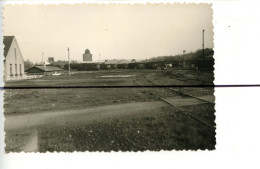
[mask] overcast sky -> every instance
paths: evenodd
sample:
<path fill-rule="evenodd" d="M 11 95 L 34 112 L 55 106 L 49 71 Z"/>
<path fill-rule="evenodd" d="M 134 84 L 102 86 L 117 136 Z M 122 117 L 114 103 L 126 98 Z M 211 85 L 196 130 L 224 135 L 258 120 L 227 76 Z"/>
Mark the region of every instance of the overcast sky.
<path fill-rule="evenodd" d="M 67 60 L 67 48 L 70 47 L 71 59 L 76 60 L 82 60 L 82 55 L 86 49 L 89 49 L 93 55 L 93 60 L 99 60 L 99 52 L 101 55 L 100 60 L 109 59 L 145 59 L 157 56 L 181 54 L 184 49 L 188 52 L 197 50 L 202 48 L 202 30 L 205 29 L 205 48 L 213 48 L 213 35 L 212 12 L 211 5 L 205 4 L 196 4 L 152 5 L 118 5 L 109 5 L 50 5 L 46 6 L 38 5 L 21 5 L 12 6 L 7 4 L 4 8 L 4 35 L 9 36 L 14 35 L 17 39 L 22 53 L 25 60 L 28 59 L 34 62 L 40 62 L 42 59 L 42 52 L 44 52 L 44 61 L 49 57 L 53 57 L 57 60 Z"/>

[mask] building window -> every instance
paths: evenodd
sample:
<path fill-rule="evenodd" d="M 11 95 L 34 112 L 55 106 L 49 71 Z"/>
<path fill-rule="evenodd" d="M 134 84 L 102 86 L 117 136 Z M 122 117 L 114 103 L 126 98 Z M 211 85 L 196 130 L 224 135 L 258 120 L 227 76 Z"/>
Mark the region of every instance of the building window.
<path fill-rule="evenodd" d="M 10 76 L 13 76 L 12 65 L 11 63 L 10 66 Z"/>
<path fill-rule="evenodd" d="M 17 77 L 17 64 L 15 64 L 15 74 Z"/>
<path fill-rule="evenodd" d="M 22 69 L 21 64 L 19 65 L 20 75 L 22 75 Z"/>
<path fill-rule="evenodd" d="M 17 57 L 16 48 L 14 48 L 15 59 L 15 63 L 17 63 Z"/>

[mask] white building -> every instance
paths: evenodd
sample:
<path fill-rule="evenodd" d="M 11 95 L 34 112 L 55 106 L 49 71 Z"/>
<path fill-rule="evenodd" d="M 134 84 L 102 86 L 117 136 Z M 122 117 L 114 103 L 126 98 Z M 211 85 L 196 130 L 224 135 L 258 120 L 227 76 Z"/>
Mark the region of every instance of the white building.
<path fill-rule="evenodd" d="M 13 36 L 4 36 L 4 38 L 3 42 L 5 47 L 4 48 L 4 58 L 5 56 L 4 65 L 4 81 L 13 80 L 25 79 L 24 68 L 24 62 L 23 57 L 17 42 L 15 37 Z"/>

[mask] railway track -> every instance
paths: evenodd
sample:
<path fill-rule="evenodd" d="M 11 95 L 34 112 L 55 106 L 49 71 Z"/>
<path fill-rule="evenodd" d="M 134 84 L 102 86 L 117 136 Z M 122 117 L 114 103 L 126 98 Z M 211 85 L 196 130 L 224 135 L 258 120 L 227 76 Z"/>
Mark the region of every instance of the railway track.
<path fill-rule="evenodd" d="M 197 82 L 198 84 L 198 82 L 202 84 L 208 84 L 208 81 L 203 80 L 199 80 L 194 78 L 189 77 L 189 78 L 179 74 L 174 73 L 170 71 L 166 71 L 165 74 L 166 74 L 171 78 L 177 79 L 177 80 L 190 83 L 190 82 L 194 81 L 192 82 Z"/>
<path fill-rule="evenodd" d="M 171 103 L 165 99 L 151 92 L 148 92 L 152 95 L 162 101 L 173 107 L 178 109 L 181 112 L 186 115 L 187 115 L 203 124 L 208 126 L 213 129 L 215 129 L 215 126 L 214 126 L 199 118 L 187 111 L 186 111 L 180 107 L 175 105 Z M 167 88 L 167 89 L 176 93 L 182 96 L 188 97 L 191 98 L 197 99 L 206 103 L 215 104 L 211 102 L 194 96 L 187 94 L 181 92 L 171 88 Z M 142 84 L 135 79 L 135 83 L 141 87 L 143 86 Z M 150 83 L 154 85 L 156 85 L 153 82 L 145 78 L 143 79 Z"/>
<path fill-rule="evenodd" d="M 172 88 L 167 88 L 167 89 L 172 91 L 180 95 L 189 97 L 194 98 L 207 103 L 213 104 L 215 103 L 204 99 L 202 99 L 200 98 L 192 95 L 181 92 Z M 153 85 L 155 85 L 155 86 L 157 85 L 148 79 L 144 77 L 145 80 Z"/>

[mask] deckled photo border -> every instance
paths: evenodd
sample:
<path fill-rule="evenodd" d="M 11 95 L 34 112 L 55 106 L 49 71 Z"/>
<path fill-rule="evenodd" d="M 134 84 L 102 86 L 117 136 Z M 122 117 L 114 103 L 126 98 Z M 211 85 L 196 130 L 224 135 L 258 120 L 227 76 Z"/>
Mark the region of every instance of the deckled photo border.
<path fill-rule="evenodd" d="M 59 128 L 50 133 L 52 135 L 56 135 L 55 132 L 62 132 L 56 130 L 62 130 L 63 135 L 62 133 L 61 137 L 57 137 L 57 144 L 53 145 L 54 144 L 49 144 L 45 146 L 39 146 L 45 143 L 43 142 L 49 142 L 49 141 L 53 142 L 52 136 L 47 137 L 50 139 L 37 139 L 44 137 L 44 130 L 35 130 L 31 131 L 32 127 L 36 127 L 37 123 L 38 122 L 34 123 L 30 121 L 38 121 L 34 118 L 26 122 L 22 119 L 26 118 L 30 119 L 32 117 L 24 114 L 24 117 L 22 114 L 28 112 L 28 108 L 23 106 L 24 104 L 19 105 L 18 101 L 16 107 L 22 110 L 15 110 L 7 107 L 11 104 L 5 104 L 5 116 L 5 128 L 6 134 L 5 141 L 6 145 L 5 149 L 7 153 L 18 152 L 30 152 L 34 151 L 38 152 L 44 152 L 48 151 L 52 152 L 54 151 L 61 152 L 82 151 L 86 152 L 91 151 L 111 151 L 109 152 L 120 151 L 132 152 L 139 151 L 158 151 L 183 150 L 181 151 L 190 150 L 208 150 L 215 151 L 215 128 L 216 128 L 214 120 L 215 120 L 215 114 L 214 116 L 215 111 L 214 107 L 215 105 L 214 100 L 214 88 L 212 87 L 213 83 L 214 75 L 213 71 L 214 67 L 213 48 L 213 31 L 212 16 L 213 14 L 212 5 L 207 3 L 196 4 L 192 3 L 188 4 L 177 3 L 171 4 L 172 3 L 160 4 L 162 3 L 154 4 L 149 3 L 145 4 L 137 4 L 139 3 L 131 4 L 127 3 L 123 4 L 118 4 L 110 3 L 109 5 L 99 4 L 89 4 L 89 6 L 86 4 L 79 4 L 69 5 L 71 4 L 52 5 L 48 6 L 58 11 L 59 6 L 63 9 L 65 7 L 69 9 L 86 7 L 84 10 L 92 9 L 97 10 L 104 9 L 105 11 L 108 7 L 110 11 L 111 8 L 130 9 L 132 10 L 136 8 L 142 13 L 144 12 L 139 10 L 141 9 L 150 11 L 148 12 L 153 12 L 157 11 L 159 15 L 163 13 L 163 18 L 170 19 L 176 24 L 174 17 L 168 18 L 169 13 L 175 13 L 176 19 L 178 21 L 178 16 L 175 11 L 179 11 L 179 8 L 189 11 L 186 12 L 193 12 L 187 16 L 185 11 L 180 11 L 184 16 L 185 21 L 189 21 L 182 24 L 182 20 L 180 20 L 180 24 L 179 28 L 186 27 L 186 36 L 191 32 L 198 32 L 193 35 L 188 37 L 192 39 L 196 38 L 195 42 L 194 40 L 194 45 L 196 45 L 196 49 L 187 49 L 193 47 L 193 44 L 191 47 L 190 45 L 186 46 L 187 54 L 189 55 L 188 51 L 192 51 L 197 50 L 202 47 L 202 42 L 201 40 L 202 36 L 202 32 L 204 37 L 204 32 L 206 29 L 205 38 L 205 42 L 206 46 L 205 52 L 205 56 L 207 56 L 207 48 L 211 48 L 210 55 L 210 60 L 203 64 L 209 63 L 208 67 L 204 66 L 200 67 L 202 70 L 207 69 L 207 73 L 205 73 L 205 76 L 209 77 L 209 81 L 202 80 L 203 84 L 202 86 L 195 82 L 190 84 L 198 84 L 193 87 L 203 88 L 204 94 L 211 98 L 210 100 L 206 99 L 202 99 L 195 96 L 188 95 L 184 95 L 190 99 L 187 100 L 193 99 L 194 103 L 193 104 L 202 103 L 208 103 L 199 106 L 203 112 L 206 108 L 210 114 L 207 118 L 203 118 L 199 116 L 200 115 L 195 116 L 191 114 L 188 106 L 186 110 L 185 107 L 179 107 L 178 104 L 176 105 L 170 101 L 166 101 L 168 100 L 163 97 L 170 97 L 174 96 L 174 94 L 170 96 L 162 96 L 153 93 L 153 88 L 149 88 L 149 93 L 154 97 L 161 103 L 165 103 L 169 106 L 170 104 L 171 110 L 167 111 L 167 110 L 161 112 L 168 112 L 170 117 L 175 121 L 175 115 L 182 119 L 186 119 L 185 126 L 190 126 L 187 128 L 195 128 L 194 130 L 186 129 L 186 127 L 182 128 L 183 127 L 178 128 L 176 132 L 183 130 L 188 133 L 184 136 L 179 136 L 182 138 L 170 139 L 171 140 L 165 139 L 165 141 L 158 141 L 163 137 L 168 137 L 167 131 L 170 130 L 172 134 L 170 135 L 174 137 L 175 130 L 173 126 L 165 118 L 166 115 L 162 116 L 158 114 L 154 114 L 154 116 L 152 116 L 144 113 L 148 111 L 143 111 L 145 118 L 137 118 L 139 119 L 136 123 L 131 121 L 131 118 L 125 121 L 125 119 L 119 122 L 116 128 L 113 127 L 115 123 L 112 119 L 101 124 L 97 123 L 93 124 L 95 128 L 91 128 L 92 125 L 87 125 L 74 127 L 71 132 L 70 130 L 71 128 L 67 128 L 67 124 L 64 128 Z M 128 86 L 114 86 L 115 84 L 110 85 L 106 87 L 98 86 L 96 84 L 92 84 L 92 86 L 81 86 L 82 83 L 77 83 L 76 89 L 74 89 L 74 85 L 72 86 L 69 83 L 66 87 L 67 91 L 71 91 L 69 87 L 73 87 L 73 91 L 77 92 L 82 87 L 90 88 L 90 90 L 94 90 L 100 87 L 104 88 L 107 92 L 107 87 L 112 88 L 121 88 L 123 87 L 125 91 L 131 88 L 136 89 L 139 87 L 145 87 L 146 83 L 139 80 L 137 74 L 133 84 Z M 112 133 L 111 132 L 111 138 L 107 140 L 108 139 L 101 140 L 100 136 L 99 136 L 98 132 L 93 132 L 92 138 L 86 137 L 85 144 L 82 144 L 82 148 L 76 145 L 78 143 L 72 144 L 68 143 L 67 139 L 74 140 L 78 137 L 82 138 L 84 134 L 89 135 L 90 130 L 103 130 L 105 124 L 106 127 L 111 127 L 111 130 L 116 130 Z M 30 93 L 30 83 L 27 89 L 27 85 L 23 89 L 23 85 L 19 86 L 20 83 L 11 83 L 6 82 L 7 86 L 5 86 L 5 92 L 9 95 L 12 89 L 16 89 L 22 92 L 26 91 Z M 21 132 L 17 133 L 11 131 L 16 130 L 20 127 L 14 124 L 18 121 L 12 122 L 16 117 L 22 120 L 18 122 L 32 124 L 30 130 L 22 131 L 22 128 L 26 125 L 20 125 Z M 8 21 L 11 21 L 12 16 L 9 11 L 12 11 L 12 5 L 7 5 L 7 3 L 4 7 L 4 12 L 3 16 L 6 17 L 10 16 L 10 18 L 4 20 L 4 24 L 6 23 L 8 25 Z M 167 79 L 164 83 L 153 83 L 151 78 L 148 84 L 152 83 L 152 87 L 160 88 L 160 91 L 164 93 L 165 84 L 172 84 L 174 88 L 175 83 L 169 83 Z M 121 138 L 117 135 L 114 136 L 114 132 L 117 133 L 123 132 L 117 128 L 121 128 L 118 125 L 123 126 L 128 126 L 130 119 L 130 130 Z M 64 105 L 62 105 L 63 109 L 58 108 L 60 104 L 55 102 L 51 102 L 46 104 L 51 108 L 56 108 L 55 104 L 58 104 L 56 110 L 52 109 L 53 110 L 45 110 L 46 114 L 43 114 L 43 116 L 54 113 L 48 113 L 48 111 L 60 111 L 64 109 Z M 36 89 L 42 91 L 41 89 L 48 89 L 48 91 L 53 91 L 48 87 L 54 88 L 58 92 L 64 87 L 48 86 L 43 85 Z M 147 137 L 146 139 L 142 139 L 142 137 L 138 140 L 133 139 L 129 138 L 132 134 L 137 132 L 137 138 L 139 131 L 134 130 L 141 130 L 141 135 Z M 161 26 L 166 23 L 161 23 L 157 25 L 165 30 L 165 27 L 171 35 L 173 30 L 176 26 L 171 25 L 167 26 L 168 30 L 165 26 Z M 37 10 L 42 11 L 41 7 L 45 9 L 46 6 L 42 5 L 26 5 L 25 8 L 32 8 Z M 42 101 L 38 102 L 35 102 L 36 106 L 35 108 L 31 107 L 29 108 L 33 113 L 43 108 L 38 107 L 45 104 L 38 104 Z M 196 135 L 198 139 L 193 139 L 190 144 L 188 139 L 186 144 L 183 142 L 178 142 L 178 140 L 182 139 L 186 140 L 193 136 L 190 135 Z M 171 88 L 168 88 L 172 86 L 167 87 L 167 93 L 173 93 L 177 92 L 179 96 L 184 94 Z M 148 95 L 149 100 L 142 100 L 142 105 L 145 104 L 149 105 L 154 103 L 148 101 L 153 101 Z M 10 112 L 19 112 L 22 116 L 11 116 L 7 115 Z M 123 106 L 129 106 L 123 104 L 125 100 L 118 97 L 116 101 L 119 100 L 122 104 L 120 107 L 121 110 Z M 167 39 L 169 37 L 161 38 L 165 36 L 162 32 L 161 37 L 156 36 L 159 38 L 154 41 L 160 42 L 160 39 Z M 9 100 L 11 96 L 6 98 L 5 103 L 15 103 L 15 100 Z M 146 127 L 146 125 L 141 125 L 137 123 L 146 123 L 146 122 L 150 124 L 153 123 L 153 127 Z M 156 125 L 162 126 L 160 130 L 165 130 L 165 132 L 160 132 L 158 133 Z M 189 84 L 186 83 L 176 83 L 181 87 L 185 87 Z M 82 112 L 83 108 L 80 104 L 76 106 L 80 109 L 76 112 Z M 126 141 L 126 145 L 122 143 L 121 139 L 124 140 L 131 142 L 128 146 Z M 198 13 L 194 19 L 191 15 L 195 12 L 193 10 L 197 11 Z M 147 139 L 154 139 L 155 141 L 154 143 L 146 142 Z M 148 131 L 153 129 L 156 135 L 157 136 L 152 137 L 153 134 Z M 9 34 L 8 33 L 8 26 L 4 27 L 5 34 Z M 134 99 L 135 104 L 129 97 L 131 103 L 135 105 L 139 100 Z M 143 38 L 147 40 L 151 39 L 151 35 Z M 17 7 L 23 9 L 22 6 L 16 5 L 14 6 L 18 11 Z M 145 32 L 149 31 L 151 25 L 148 27 L 144 27 L 146 28 Z M 12 84 L 16 86 L 9 88 L 8 84 Z M 62 123 L 63 120 L 56 119 L 58 123 Z M 161 125 L 159 121 L 163 120 L 165 125 Z M 30 24 L 38 24 L 36 23 L 28 22 L 30 23 L 23 23 L 27 25 Z M 40 99 L 44 94 L 42 92 L 41 96 L 35 96 Z M 76 108 L 73 104 L 68 109 Z M 92 140 L 97 139 L 97 142 L 93 143 L 92 144 Z M 188 27 L 189 23 L 193 23 L 198 26 L 193 25 L 193 24 Z M 205 79 L 204 72 L 200 79 L 202 78 Z M 84 100 L 84 96 L 80 96 L 82 97 L 78 100 Z M 116 113 L 113 119 L 117 120 Z M 163 12 L 164 9 L 169 11 L 166 13 Z M 70 122 L 66 120 L 66 124 L 71 123 L 71 120 Z M 193 89 L 199 93 L 202 91 Z M 27 97 L 26 93 L 21 97 Z M 89 105 L 85 111 L 90 107 L 94 105 Z M 115 30 L 116 28 L 111 29 L 115 31 L 121 31 L 119 30 Z M 27 138 L 28 143 L 23 141 Z M 94 15 L 97 13 L 90 13 L 90 15 Z M 77 133 L 83 134 L 79 137 Z M 64 115 L 67 112 L 60 112 Z M 107 133 L 107 130 L 104 130 L 103 133 Z M 157 22 L 152 19 L 152 23 Z M 66 105 L 70 103 L 62 102 Z M 178 111 L 178 113 L 176 114 L 172 112 Z M 184 113 L 181 116 L 179 113 L 180 112 Z M 41 121 L 46 121 L 40 117 Z M 5 38 L 4 43 L 6 46 L 6 40 Z M 153 111 L 149 110 L 150 115 Z M 135 125 L 140 126 L 136 129 Z M 47 131 L 44 129 L 46 131 L 45 134 L 49 135 Z M 177 126 L 179 120 L 177 120 L 176 123 Z M 67 140 L 67 141 L 63 142 L 62 139 Z M 198 11 L 198 8 L 202 10 L 203 11 Z M 28 95 L 34 96 L 33 93 Z M 196 133 L 197 130 L 202 132 Z M 145 17 L 150 16 L 144 14 Z M 159 91 L 155 90 L 156 93 L 160 92 Z M 48 96 L 49 100 L 53 100 Z M 157 31 L 152 33 L 157 34 Z M 181 37 L 180 42 L 184 37 Z M 203 39 L 203 47 L 204 45 L 204 38 Z M 181 121 L 180 126 L 183 126 Z M 166 124 L 171 126 L 166 127 Z M 13 140 L 18 140 L 14 143 Z M 91 146 L 96 144 L 96 147 Z M 98 147 L 103 146 L 103 149 Z M 147 47 L 143 45 L 144 49 Z M 142 59 L 137 57 L 136 57 L 136 59 Z M 16 76 L 10 78 L 17 78 Z M 113 103 L 108 103 L 114 105 L 114 101 Z M 103 118 L 99 118 L 95 120 L 102 119 Z M 151 11 L 151 9 L 155 10 L 156 11 Z M 34 86 L 31 87 L 35 90 Z M 159 108 L 156 112 L 160 111 Z M 133 110 L 128 113 L 134 112 Z M 48 32 L 51 34 L 54 32 Z M 174 37 L 170 39 L 176 39 Z M 37 54 L 33 55 L 37 57 Z M 22 83 L 27 81 L 21 81 Z M 125 82 L 124 85 L 128 85 Z M 85 118 L 82 115 L 81 118 Z M 89 115 L 87 118 L 91 118 Z M 200 127 L 202 123 L 203 127 Z M 77 131 L 75 134 L 73 131 Z M 207 134 L 208 138 L 205 138 Z M 112 138 L 114 137 L 118 137 L 120 138 Z M 79 99 L 80 95 L 77 96 Z M 38 116 L 41 117 L 40 113 Z M 72 31 L 71 29 L 67 31 Z M 20 32 L 18 30 L 17 34 Z M 176 43 L 175 41 L 171 43 Z M 109 92 L 113 91 L 111 89 Z M 34 102 L 30 100 L 29 102 Z M 104 107 L 106 109 L 109 107 Z M 112 117 L 107 117 L 109 119 Z M 116 26 L 123 25 L 121 24 Z M 169 29 L 172 26 L 172 29 Z M 147 54 L 151 55 L 152 53 Z M 163 70 L 160 72 L 163 73 Z M 192 105 L 190 102 L 189 105 Z M 69 23 L 68 21 L 65 23 Z M 84 35 L 82 38 L 84 39 Z M 170 53 L 173 51 L 169 51 Z M 103 104 L 99 105 L 103 106 Z M 82 142 L 83 138 L 80 142 Z M 203 24 L 204 26 L 200 25 Z M 180 31 L 179 29 L 176 30 Z M 11 37 L 4 37 L 9 38 Z M 46 12 L 45 17 L 47 13 Z M 129 14 L 126 15 L 129 16 Z M 182 45 L 185 46 L 185 44 Z M 133 46 L 130 47 L 133 48 Z M 38 91 L 35 92 L 38 93 Z M 117 91 L 114 92 L 117 93 Z M 129 101 L 126 102 L 129 103 Z M 99 108 L 102 109 L 102 107 Z M 138 111 L 138 109 L 135 110 Z M 144 140 L 144 142 L 141 141 Z"/>
<path fill-rule="evenodd" d="M 233 122 L 230 116 L 228 116 L 229 121 L 225 121 L 223 114 L 225 112 L 224 107 L 231 110 L 226 101 L 234 105 L 234 101 L 237 90 L 233 88 L 229 89 L 230 93 L 225 89 L 215 92 L 216 100 L 216 122 L 219 126 L 216 137 L 217 139 L 216 152 L 172 152 L 146 153 L 114 153 L 110 154 L 104 153 L 75 153 L 71 154 L 63 153 L 59 154 L 51 153 L 42 154 L 36 153 L 24 154 L 24 153 L 3 155 L 0 162 L 3 167 L 14 168 L 29 166 L 31 168 L 36 166 L 40 168 L 52 167 L 55 168 L 71 168 L 76 166 L 78 168 L 85 168 L 89 163 L 91 167 L 106 167 L 110 168 L 126 166 L 126 168 L 133 168 L 137 165 L 144 167 L 148 165 L 151 168 L 159 168 L 157 167 L 171 168 L 176 166 L 180 167 L 181 166 L 186 168 L 191 167 L 196 167 L 208 168 L 208 165 L 216 164 L 218 169 L 222 165 L 218 162 L 226 162 L 230 167 L 234 165 L 238 167 L 242 159 L 248 162 L 250 159 L 238 157 L 237 153 L 240 154 L 245 152 L 239 148 L 239 145 L 233 142 L 234 140 L 225 141 L 223 136 L 226 136 L 230 139 L 226 134 L 235 129 L 228 123 L 234 124 L 238 127 L 237 123 Z M 223 84 L 227 82 L 226 84 L 259 84 L 259 81 L 251 75 L 243 80 L 239 79 L 238 75 L 232 78 L 228 77 L 221 78 L 220 75 L 227 76 L 221 69 L 223 62 L 221 55 L 226 54 L 231 54 L 231 59 L 227 59 L 228 64 L 232 63 L 236 66 L 242 63 L 240 58 L 238 63 L 234 63 L 230 60 L 234 58 L 232 54 L 236 50 L 245 52 L 250 47 L 245 47 L 245 49 L 240 49 L 238 44 L 240 41 L 233 36 L 238 34 L 237 32 L 228 34 L 230 26 L 242 26 L 241 22 L 245 21 L 248 24 L 253 28 L 252 34 L 259 38 L 259 33 L 257 33 L 256 28 L 259 28 L 256 23 L 260 23 L 257 19 L 258 14 L 252 4 L 244 3 L 236 3 L 240 5 L 235 6 L 237 16 L 228 12 L 229 8 L 237 4 L 234 2 L 222 3 L 213 3 L 214 15 L 213 20 L 214 24 L 215 42 L 214 40 L 215 62 L 215 84 Z M 259 94 L 259 87 L 249 89 L 249 91 L 242 91 L 242 96 L 249 96 L 253 94 Z M 219 43 L 224 42 L 223 39 L 229 40 L 231 38 L 232 42 L 227 42 L 228 45 L 233 44 L 232 53 Z M 246 6 L 249 13 L 239 15 L 239 9 L 244 9 Z M 236 57 L 244 57 L 243 53 L 236 52 Z M 236 72 L 244 75 L 248 73 L 248 70 Z M 256 62 L 246 67 L 251 70 L 252 70 L 251 66 L 257 66 Z M 256 137 L 256 140 L 251 142 L 253 145 L 257 145 L 255 141 L 259 141 L 259 137 Z M 1 114 L 1 130 L 3 126 L 3 114 Z M 1 131 L 1 142 L 3 144 L 4 135 Z M 256 160 L 255 156 L 250 154 L 251 160 Z M 254 113 L 257 107 L 254 107 L 250 109 Z M 234 31 L 246 30 L 240 27 L 240 28 Z M 11 160 L 15 160 L 16 164 L 11 164 Z M 255 163 L 243 163 L 251 166 Z M 225 71 L 229 70 L 226 65 L 224 65 Z M 1 143 L 1 153 L 4 151 Z M 1 99 L 3 99 L 2 92 L 0 92 Z M 247 54 L 253 54 L 249 50 Z M 228 142 L 227 146 L 222 142 Z M 45 161 L 45 165 L 39 165 Z M 226 37 L 223 35 L 228 35 L 232 37 Z M 251 101 L 257 105 L 255 100 Z M 253 123 L 258 121 L 252 119 Z M 228 100 L 225 96 L 231 97 Z M 257 56 L 252 58 L 257 60 Z M 254 69 L 257 73 L 259 69 Z M 242 35 L 244 40 L 247 38 Z M 225 133 L 225 130 L 229 130 L 230 131 Z M 252 45 L 252 47 L 257 47 L 256 45 Z M 49 165 L 46 163 L 52 161 Z M 202 163 L 206 161 L 206 165 Z M 228 26 L 223 28 L 223 25 Z M 245 125 L 250 125 L 250 122 Z M 0 51 L 3 52 L 2 47 Z M 236 140 L 240 143 L 242 141 Z M 0 65 L 2 68 L 2 62 Z M 242 120 L 240 115 L 239 118 Z"/>

